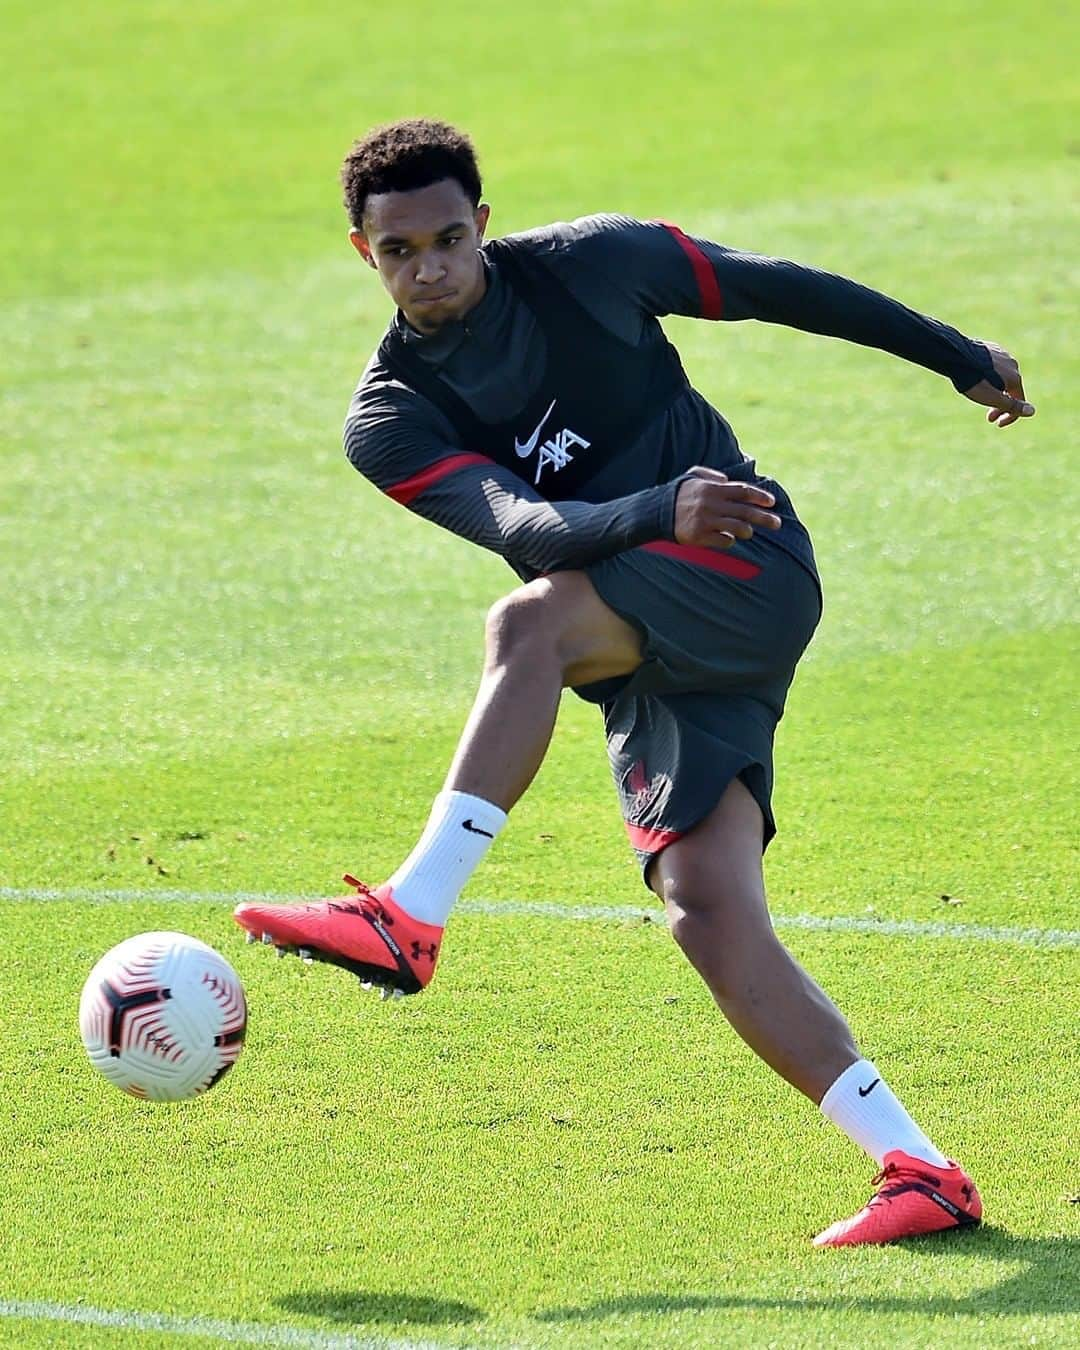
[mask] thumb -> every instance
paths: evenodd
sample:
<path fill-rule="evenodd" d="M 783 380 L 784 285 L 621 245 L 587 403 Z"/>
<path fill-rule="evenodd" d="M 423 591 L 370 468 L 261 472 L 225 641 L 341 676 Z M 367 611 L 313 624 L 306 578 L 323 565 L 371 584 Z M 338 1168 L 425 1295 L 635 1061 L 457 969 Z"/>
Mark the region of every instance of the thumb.
<path fill-rule="evenodd" d="M 1034 406 L 1025 400 L 1016 398 L 1003 389 L 999 389 L 984 379 L 965 392 L 967 398 L 988 407 L 1020 417 L 1029 417 L 1035 414 Z"/>
<path fill-rule="evenodd" d="M 1020 417 L 1029 417 L 1034 415 L 1035 411 L 1034 405 L 1021 398 L 1017 397 L 1006 392 L 999 395 L 999 400 L 995 406 L 1003 411 L 1009 412 Z"/>
<path fill-rule="evenodd" d="M 1036 412 L 1034 405 L 1021 398 L 1015 397 L 1007 392 L 1000 395 L 992 411 L 998 411 L 1011 414 L 1016 417 L 1032 417 Z"/>

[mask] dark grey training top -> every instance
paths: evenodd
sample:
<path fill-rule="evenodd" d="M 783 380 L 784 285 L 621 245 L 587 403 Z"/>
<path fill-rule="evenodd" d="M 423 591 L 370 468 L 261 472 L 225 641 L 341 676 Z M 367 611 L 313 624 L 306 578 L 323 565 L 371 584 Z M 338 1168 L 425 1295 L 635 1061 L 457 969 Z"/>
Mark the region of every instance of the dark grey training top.
<path fill-rule="evenodd" d="M 492 462 L 481 445 L 465 444 L 440 408 L 392 374 L 376 352 L 354 392 L 345 426 L 345 446 L 350 461 L 381 490 L 423 516 L 503 556 L 523 576 L 582 566 L 651 541 L 673 539 L 675 494 L 685 470 L 700 464 L 745 476 L 754 467 L 742 454 L 727 421 L 692 388 L 661 411 L 638 436 L 597 466 L 584 499 L 559 500 L 558 476 L 567 446 L 543 447 L 524 424 L 516 436 L 535 451 L 512 468 Z M 602 214 L 510 237 L 536 258 L 603 327 L 630 345 L 659 341 L 656 317 L 671 314 L 727 320 L 758 319 L 845 339 L 885 350 L 948 377 L 961 393 L 985 378 L 1000 387 L 987 349 L 954 329 L 850 280 L 783 260 L 743 253 L 686 235 L 673 225 Z M 486 254 L 487 293 L 465 318 L 425 337 L 409 327 L 399 311 L 390 325 L 481 421 L 502 424 L 517 416 L 538 391 L 546 366 L 546 338 L 531 311 Z M 782 489 L 777 497 L 784 528 L 769 537 L 813 570 L 811 543 Z"/>

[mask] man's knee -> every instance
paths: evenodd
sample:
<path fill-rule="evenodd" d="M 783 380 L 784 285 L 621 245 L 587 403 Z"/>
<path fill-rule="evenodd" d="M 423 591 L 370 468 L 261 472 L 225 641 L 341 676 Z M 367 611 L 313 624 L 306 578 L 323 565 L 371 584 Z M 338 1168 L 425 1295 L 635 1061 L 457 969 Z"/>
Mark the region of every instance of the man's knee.
<path fill-rule="evenodd" d="M 762 864 L 763 819 L 760 805 L 738 777 L 729 783 L 711 812 L 654 858 L 646 878 L 650 887 L 664 903 L 673 922 L 681 916 L 722 933 L 730 931 L 733 937 L 762 930 L 772 933 L 766 902 Z"/>
<path fill-rule="evenodd" d="M 568 619 L 567 607 L 556 602 L 556 592 L 543 578 L 520 587 L 495 602 L 488 612 L 485 630 L 486 647 L 489 658 L 501 664 L 516 657 L 535 656 L 539 650 L 557 654 Z"/>
<path fill-rule="evenodd" d="M 699 932 L 709 932 L 712 941 L 728 946 L 739 936 L 738 916 L 745 908 L 736 878 L 727 874 L 722 865 L 712 867 L 707 875 L 679 873 L 666 876 L 657 889 L 665 905 L 672 933 L 682 946 L 682 937 Z"/>
<path fill-rule="evenodd" d="M 504 665 L 514 661 L 552 660 L 566 676 L 597 662 L 602 674 L 618 674 L 633 669 L 639 660 L 640 638 L 603 603 L 584 572 L 568 571 L 532 581 L 498 600 L 489 611 L 486 624 L 487 659 L 490 664 Z"/>
<path fill-rule="evenodd" d="M 708 966 L 714 991 L 721 998 L 722 991 L 733 992 L 760 963 L 772 958 L 780 946 L 768 917 L 763 895 L 747 890 L 747 880 L 719 863 L 709 870 L 708 874 L 692 873 L 665 877 L 658 888 L 666 907 L 670 930 L 677 944 L 696 967 Z"/>

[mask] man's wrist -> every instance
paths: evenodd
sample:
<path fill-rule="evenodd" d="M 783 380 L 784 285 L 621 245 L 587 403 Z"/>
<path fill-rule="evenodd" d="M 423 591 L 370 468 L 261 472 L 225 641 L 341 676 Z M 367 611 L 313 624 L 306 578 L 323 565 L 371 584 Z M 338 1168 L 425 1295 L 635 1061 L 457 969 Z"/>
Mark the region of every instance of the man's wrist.
<path fill-rule="evenodd" d="M 685 473 L 663 486 L 658 512 L 658 524 L 659 532 L 655 538 L 672 542 L 676 541 L 676 531 L 675 527 L 677 496 L 682 483 L 692 475 Z"/>
<path fill-rule="evenodd" d="M 972 363 L 956 369 L 949 377 L 957 393 L 964 394 L 984 379 L 996 388 L 1003 389 L 1005 385 L 994 368 L 992 355 L 984 344 L 975 339 L 967 339 L 974 359 Z"/>

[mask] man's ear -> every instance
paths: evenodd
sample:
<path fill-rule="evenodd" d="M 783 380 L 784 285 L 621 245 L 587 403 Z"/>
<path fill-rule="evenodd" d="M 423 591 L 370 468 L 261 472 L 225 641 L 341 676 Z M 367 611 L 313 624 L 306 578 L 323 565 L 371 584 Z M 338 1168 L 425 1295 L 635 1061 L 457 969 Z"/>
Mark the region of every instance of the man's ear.
<path fill-rule="evenodd" d="M 349 231 L 349 239 L 351 244 L 372 269 L 377 269 L 377 265 L 371 251 L 370 246 L 363 232 L 357 229 Z"/>
<path fill-rule="evenodd" d="M 478 237 L 483 240 L 486 227 L 488 223 L 491 209 L 489 205 L 481 203 L 476 209 L 474 219 Z"/>

